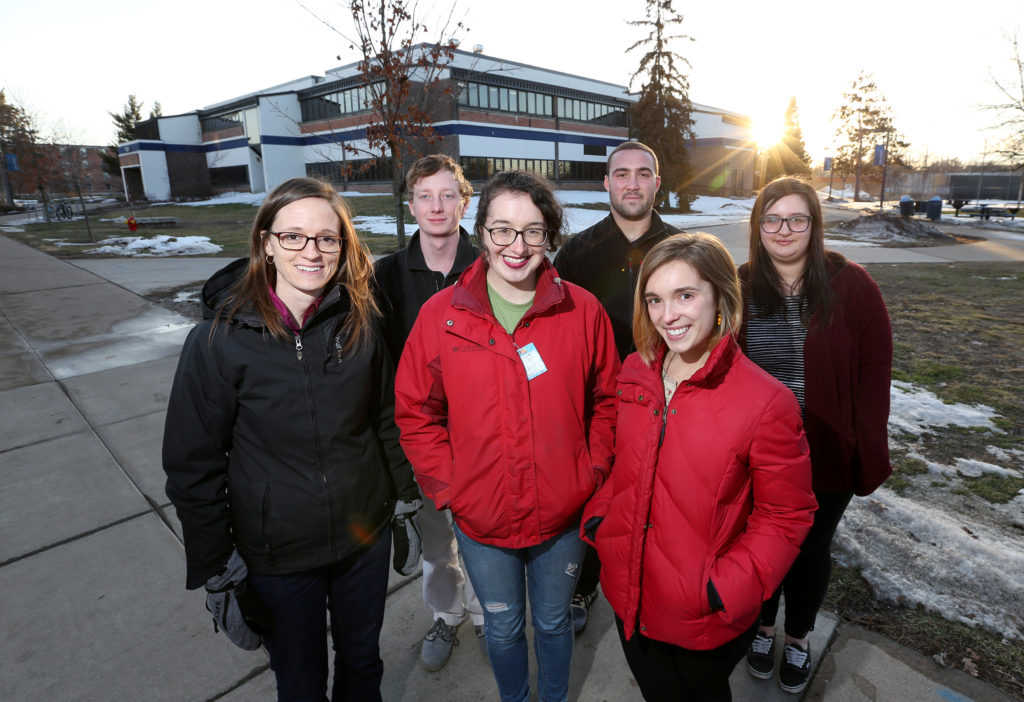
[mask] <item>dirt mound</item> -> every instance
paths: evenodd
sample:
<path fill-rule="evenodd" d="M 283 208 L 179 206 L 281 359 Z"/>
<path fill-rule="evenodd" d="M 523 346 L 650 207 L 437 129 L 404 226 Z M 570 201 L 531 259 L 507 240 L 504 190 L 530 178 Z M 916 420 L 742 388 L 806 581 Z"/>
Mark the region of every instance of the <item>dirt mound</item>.
<path fill-rule="evenodd" d="M 920 219 L 906 218 L 888 213 L 863 214 L 855 219 L 844 222 L 834 227 L 833 231 L 838 234 L 861 240 L 869 240 L 883 245 L 890 244 L 905 245 L 909 244 L 924 245 L 951 244 L 959 243 L 956 238 L 941 231 L 932 225 Z"/>

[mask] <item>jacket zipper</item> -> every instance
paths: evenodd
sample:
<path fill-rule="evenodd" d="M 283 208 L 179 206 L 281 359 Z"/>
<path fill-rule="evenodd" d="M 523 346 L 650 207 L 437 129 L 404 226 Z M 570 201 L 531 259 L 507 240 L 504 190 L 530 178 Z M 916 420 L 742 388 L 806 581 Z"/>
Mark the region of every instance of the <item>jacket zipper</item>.
<path fill-rule="evenodd" d="M 268 482 L 265 488 L 263 502 L 263 520 L 261 530 L 261 535 L 264 541 L 264 549 L 268 564 L 273 567 L 275 564 L 275 559 L 272 550 L 270 540 L 268 534 L 268 525 L 271 513 L 271 494 L 272 482 Z"/>
<path fill-rule="evenodd" d="M 300 333 L 296 333 L 294 336 L 295 338 L 295 348 L 296 352 L 297 360 L 301 361 L 303 358 L 303 346 Z"/>

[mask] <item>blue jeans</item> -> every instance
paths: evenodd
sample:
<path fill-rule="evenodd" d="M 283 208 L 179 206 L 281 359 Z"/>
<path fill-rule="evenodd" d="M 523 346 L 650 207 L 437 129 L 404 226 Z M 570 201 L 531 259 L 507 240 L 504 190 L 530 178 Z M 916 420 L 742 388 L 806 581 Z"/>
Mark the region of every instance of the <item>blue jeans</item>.
<path fill-rule="evenodd" d="M 379 701 L 383 667 L 379 649 L 379 637 L 383 622 L 389 568 L 390 530 L 384 529 L 375 544 L 331 565 L 304 572 L 284 575 L 249 574 L 248 583 L 273 613 L 275 630 L 263 638 L 276 677 L 279 702 L 325 702 L 328 673 L 326 612 L 330 612 L 330 627 L 335 655 L 332 701 Z"/>
<path fill-rule="evenodd" d="M 569 608 L 583 558 L 585 545 L 574 528 L 535 546 L 516 549 L 497 547 L 477 542 L 465 535 L 456 525 L 455 532 L 469 575 L 483 608 L 488 653 L 502 702 L 523 702 L 529 699 L 528 651 L 525 633 L 526 596 L 528 592 L 538 670 L 538 686 L 541 702 L 560 702 L 567 699 L 570 665 L 574 638 Z"/>

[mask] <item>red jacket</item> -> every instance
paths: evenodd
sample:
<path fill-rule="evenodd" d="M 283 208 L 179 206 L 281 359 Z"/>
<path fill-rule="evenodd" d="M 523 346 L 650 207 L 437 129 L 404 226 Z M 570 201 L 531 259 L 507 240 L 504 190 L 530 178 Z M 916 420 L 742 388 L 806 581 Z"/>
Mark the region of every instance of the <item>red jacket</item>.
<path fill-rule="evenodd" d="M 450 508 L 458 527 L 475 541 L 512 548 L 536 545 L 578 524 L 582 507 L 607 476 L 613 457 L 615 410 L 614 388 L 619 363 L 609 319 L 594 295 L 559 279 L 547 260 L 542 264 L 534 303 L 510 336 L 495 319 L 486 293 L 486 260 L 478 259 L 451 288 L 438 292 L 422 308 L 402 354 L 396 381 L 396 421 L 400 429 L 402 447 L 413 466 L 422 492 L 441 508 Z M 533 344 L 548 370 L 529 380 L 517 350 Z"/>
<path fill-rule="evenodd" d="M 831 325 L 823 326 L 818 315 L 812 317 L 804 343 L 805 408 L 804 423 L 811 451 L 814 489 L 820 491 L 851 491 L 860 496 L 869 495 L 882 484 L 892 471 L 888 449 L 888 425 L 892 356 L 892 333 L 888 314 L 878 286 L 860 265 L 847 261 L 832 271 L 831 284 L 836 297 Z M 747 296 L 749 269 L 746 263 L 738 271 Z M 745 322 L 737 339 L 745 349 Z"/>
<path fill-rule="evenodd" d="M 622 619 L 627 640 L 638 630 L 646 637 L 693 650 L 709 650 L 726 643 L 747 630 L 757 618 L 762 604 L 777 588 L 793 562 L 810 527 L 816 504 L 811 488 L 810 464 L 798 403 L 790 391 L 744 356 L 731 336 L 717 343 L 704 367 L 677 388 L 666 411 L 661 375 L 662 357 L 650 368 L 636 352 L 627 358 L 618 380 L 619 407 L 616 431 L 615 464 L 609 480 L 587 506 L 583 519 L 585 528 L 602 516 L 594 541 L 600 557 L 602 589 L 616 614 Z"/>

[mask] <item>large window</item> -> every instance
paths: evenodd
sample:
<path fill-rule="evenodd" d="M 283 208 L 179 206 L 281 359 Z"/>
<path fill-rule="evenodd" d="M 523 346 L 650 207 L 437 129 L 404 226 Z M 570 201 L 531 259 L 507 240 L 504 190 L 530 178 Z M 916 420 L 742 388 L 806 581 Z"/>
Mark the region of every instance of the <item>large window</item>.
<path fill-rule="evenodd" d="M 474 180 L 489 180 L 495 173 L 505 170 L 523 170 L 551 180 L 555 180 L 555 161 L 548 159 L 534 159 L 487 157 L 473 157 L 465 156 L 460 158 L 460 163 L 467 178 Z M 606 171 L 606 163 L 600 162 L 558 161 L 558 174 L 560 180 L 602 181 Z"/>
<path fill-rule="evenodd" d="M 557 102 L 558 118 L 591 123 L 604 126 L 627 127 L 625 108 L 615 105 L 578 99 L 558 97 Z"/>
<path fill-rule="evenodd" d="M 250 184 L 248 167 L 244 165 L 239 166 L 234 166 L 214 168 L 209 169 L 210 184 L 212 188 L 232 188 L 246 186 Z"/>
<path fill-rule="evenodd" d="M 463 106 L 541 116 L 553 116 L 552 108 L 553 104 L 552 96 L 532 91 L 489 85 L 467 81 L 459 81 L 458 103 Z"/>
<path fill-rule="evenodd" d="M 308 177 L 317 178 L 335 184 L 346 182 L 375 181 L 391 181 L 390 159 L 384 157 L 376 159 L 364 159 L 344 161 L 334 161 L 311 163 L 306 163 L 306 173 Z"/>
<path fill-rule="evenodd" d="M 208 117 L 201 119 L 201 132 L 207 132 L 217 131 L 235 127 L 242 126 L 242 112 L 238 111 L 230 113 L 216 116 Z"/>
<path fill-rule="evenodd" d="M 370 102 L 372 98 L 371 91 L 364 86 L 350 88 L 303 99 L 300 101 L 302 122 L 307 122 L 335 117 L 345 114 L 354 114 L 371 110 Z"/>

